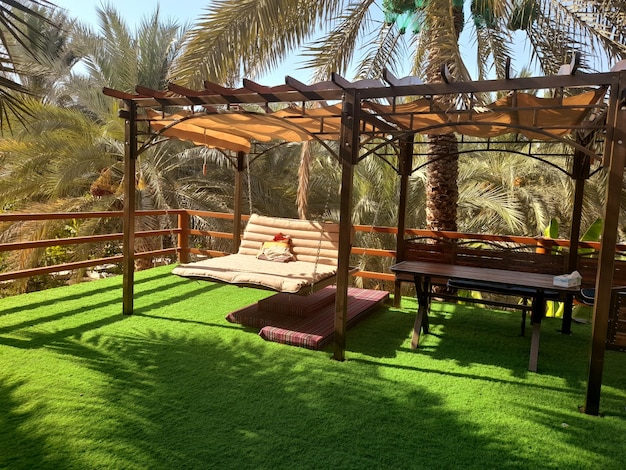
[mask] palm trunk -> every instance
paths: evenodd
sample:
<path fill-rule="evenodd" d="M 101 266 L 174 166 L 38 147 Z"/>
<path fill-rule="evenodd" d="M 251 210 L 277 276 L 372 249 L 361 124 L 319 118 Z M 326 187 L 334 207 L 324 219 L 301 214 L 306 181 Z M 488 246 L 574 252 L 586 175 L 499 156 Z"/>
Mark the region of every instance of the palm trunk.
<path fill-rule="evenodd" d="M 456 231 L 457 227 L 458 187 L 458 143 L 455 134 L 447 134 L 443 135 L 429 135 L 429 163 L 427 167 L 427 185 L 428 191 L 426 201 L 426 213 L 428 230 Z"/>
<path fill-rule="evenodd" d="M 310 180 L 310 175 L 312 160 L 312 143 L 304 141 L 302 145 L 301 156 L 298 172 L 297 203 L 299 218 L 302 219 L 307 219 L 308 211 L 308 203 Z"/>
<path fill-rule="evenodd" d="M 426 205 L 427 225 L 429 230 L 440 230 L 457 231 L 458 185 L 458 141 L 453 133 L 442 135 L 429 135 L 429 163 L 427 167 L 427 186 Z M 441 81 L 440 70 L 440 64 L 445 63 L 446 57 L 440 57 L 440 52 L 437 48 L 433 48 L 430 53 L 428 70 L 426 75 L 429 83 Z M 452 7 L 454 35 L 458 41 L 463 25 L 463 12 L 462 7 Z M 449 109 L 455 105 L 453 96 L 446 95 L 435 97 L 435 104 L 444 109 Z M 434 33 L 435 37 L 430 38 L 433 44 L 437 43 L 437 33 Z"/>

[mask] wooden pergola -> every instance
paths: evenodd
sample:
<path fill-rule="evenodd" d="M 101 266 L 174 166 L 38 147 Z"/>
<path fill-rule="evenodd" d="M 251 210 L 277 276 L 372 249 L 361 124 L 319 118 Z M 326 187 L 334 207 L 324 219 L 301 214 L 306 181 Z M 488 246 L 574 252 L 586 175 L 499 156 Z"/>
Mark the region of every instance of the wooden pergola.
<path fill-rule="evenodd" d="M 226 88 L 207 81 L 203 90 L 192 90 L 172 83 L 166 92 L 139 87 L 134 94 L 106 88 L 104 94 L 122 100 L 124 106 L 120 113 L 126 128 L 124 173 L 123 314 L 133 314 L 135 181 L 136 161 L 139 154 L 160 139 L 172 137 L 231 151 L 235 169 L 235 241 L 237 245 L 241 231 L 241 186 L 246 154 L 253 151 L 256 142 L 317 140 L 337 157 L 341 165 L 340 233 L 334 340 L 334 360 L 345 360 L 347 298 L 351 241 L 353 179 L 355 166 L 368 155 L 375 154 L 385 159 L 398 173 L 400 180 L 397 253 L 400 258 L 403 250 L 408 181 L 414 169 L 414 134 L 420 133 L 428 135 L 453 132 L 487 139 L 504 134 L 517 135 L 515 142 L 527 145 L 527 156 L 533 157 L 533 141 L 563 142 L 571 150 L 564 156 L 570 167 L 566 170 L 575 181 L 570 252 L 570 269 L 575 269 L 584 183 L 594 169 L 605 167 L 608 172 L 602 241 L 599 255 L 593 321 L 593 338 L 584 412 L 598 415 L 611 295 L 614 255 L 617 242 L 619 203 L 626 160 L 626 63 L 622 60 L 609 73 L 577 74 L 573 65 L 563 75 L 454 83 L 442 70 L 443 83 L 425 84 L 415 77 L 396 78 L 386 71 L 382 80 L 349 81 L 335 74 L 330 81 L 307 85 L 287 76 L 285 85 L 267 87 L 244 79 L 242 88 Z M 495 93 L 507 95 L 488 106 L 478 106 L 478 97 Z M 437 104 L 440 97 L 452 98 L 458 104 L 452 109 L 441 109 Z M 524 90 L 544 91 L 550 97 L 538 98 Z M 325 143 L 337 139 L 340 148 L 336 153 Z M 385 151 L 391 144 L 397 149 L 393 156 Z"/>

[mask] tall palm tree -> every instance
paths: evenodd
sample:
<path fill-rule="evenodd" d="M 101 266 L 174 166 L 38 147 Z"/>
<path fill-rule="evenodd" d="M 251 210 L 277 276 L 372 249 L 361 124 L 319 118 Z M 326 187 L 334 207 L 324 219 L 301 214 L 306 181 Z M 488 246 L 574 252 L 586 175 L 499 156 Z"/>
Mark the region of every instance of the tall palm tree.
<path fill-rule="evenodd" d="M 72 68 L 80 59 L 73 47 L 71 31 L 76 20 L 71 20 L 63 10 L 36 7 L 33 11 L 38 15 L 29 15 L 21 11 L 14 12 L 15 16 L 20 18 L 23 22 L 24 35 L 22 41 L 12 43 L 8 50 L 10 54 L 21 66 L 17 72 L 19 80 L 28 90 L 30 95 L 44 101 L 65 103 L 69 101 L 68 97 L 59 94 L 62 88 L 63 83 L 70 75 Z"/>
<path fill-rule="evenodd" d="M 626 57 L 626 29 L 622 16 L 626 8 L 623 0 L 606 1 L 504 0 L 386 0 L 382 2 L 367 0 L 357 2 L 346 0 L 242 0 L 238 2 L 215 0 L 188 35 L 184 53 L 177 62 L 172 76 L 190 86 L 199 87 L 204 79 L 232 85 L 242 76 L 254 78 L 271 71 L 291 53 L 301 48 L 307 60 L 303 66 L 312 70 L 314 80 L 326 80 L 332 71 L 345 75 L 353 70 L 357 78 L 378 78 L 384 67 L 404 71 L 402 64 L 413 63 L 410 72 L 432 82 L 440 79 L 440 66 L 445 62 L 453 79 L 469 81 L 470 77 L 459 46 L 459 37 L 464 28 L 469 25 L 475 39 L 479 78 L 486 78 L 493 70 L 498 77 L 504 77 L 506 58 L 511 56 L 516 43 L 525 42 L 531 51 L 526 54 L 544 74 L 556 73 L 560 64 L 566 62 L 572 51 L 589 52 L 583 69 L 600 68 L 600 64 Z M 429 173 L 429 224 L 432 228 L 451 229 L 456 228 L 457 173 L 456 140 L 452 134 L 432 138 L 432 164 Z M 415 17 L 411 28 L 399 27 L 392 14 L 383 19 L 382 6 L 390 13 L 408 13 Z M 470 13 L 472 21 L 466 22 L 463 16 L 466 11 Z M 361 58 L 354 61 L 357 52 Z"/>

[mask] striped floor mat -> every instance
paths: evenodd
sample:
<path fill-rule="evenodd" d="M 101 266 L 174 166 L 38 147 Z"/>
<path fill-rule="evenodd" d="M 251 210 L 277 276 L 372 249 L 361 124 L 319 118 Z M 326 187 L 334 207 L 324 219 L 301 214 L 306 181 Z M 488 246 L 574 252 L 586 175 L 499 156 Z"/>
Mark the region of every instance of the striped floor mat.
<path fill-rule="evenodd" d="M 226 318 L 229 322 L 260 329 L 259 335 L 266 340 L 312 349 L 320 349 L 332 340 L 334 328 L 335 307 L 334 303 L 335 287 L 329 286 L 307 297 L 279 294 L 252 305 L 228 314 Z M 354 288 L 348 288 L 348 314 L 347 323 L 349 327 L 356 323 L 388 298 L 389 292 Z"/>

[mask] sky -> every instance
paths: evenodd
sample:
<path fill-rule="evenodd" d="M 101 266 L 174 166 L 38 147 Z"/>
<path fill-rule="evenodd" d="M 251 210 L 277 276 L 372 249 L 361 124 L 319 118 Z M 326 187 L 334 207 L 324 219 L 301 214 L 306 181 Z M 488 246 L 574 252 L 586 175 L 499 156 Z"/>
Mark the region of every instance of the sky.
<path fill-rule="evenodd" d="M 166 18 L 172 18 L 178 20 L 181 24 L 196 19 L 205 9 L 211 0 L 111 0 L 103 2 L 100 0 L 49 0 L 53 3 L 69 12 L 70 16 L 76 17 L 85 22 L 96 24 L 97 20 L 96 9 L 103 4 L 107 3 L 113 6 L 128 23 L 129 25 L 133 25 L 139 22 L 142 17 L 153 12 L 158 4 L 160 8 L 161 14 Z"/>
<path fill-rule="evenodd" d="M 158 5 L 163 19 L 174 19 L 180 24 L 191 23 L 207 11 L 207 7 L 211 4 L 211 0 L 110 0 L 106 1 L 98 0 L 49 0 L 54 4 L 66 10 L 70 17 L 75 17 L 86 23 L 90 24 L 95 28 L 98 23 L 96 9 L 104 4 L 112 5 L 126 22 L 132 31 L 146 15 L 150 15 Z M 257 79 L 261 83 L 268 86 L 284 84 L 285 75 L 290 75 L 303 82 L 308 82 L 309 72 L 298 71 L 296 62 L 292 60 L 270 75 Z"/>

